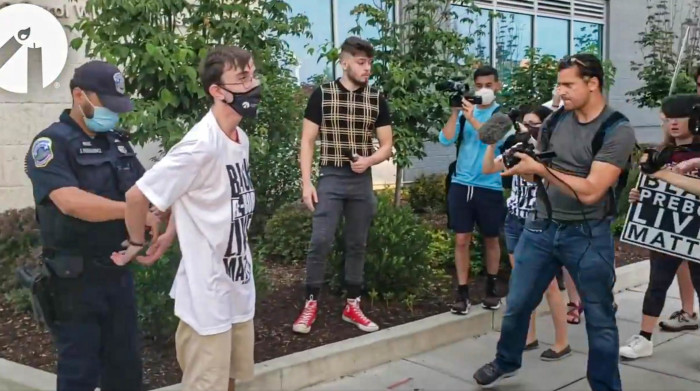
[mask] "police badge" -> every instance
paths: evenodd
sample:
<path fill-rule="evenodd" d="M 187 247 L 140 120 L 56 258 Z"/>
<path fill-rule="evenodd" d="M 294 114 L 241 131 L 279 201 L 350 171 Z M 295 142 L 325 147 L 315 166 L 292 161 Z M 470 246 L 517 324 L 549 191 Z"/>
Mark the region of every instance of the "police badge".
<path fill-rule="evenodd" d="M 115 87 L 117 92 L 121 94 L 125 94 L 125 81 L 123 76 L 120 72 L 113 74 L 113 79 L 115 83 Z"/>

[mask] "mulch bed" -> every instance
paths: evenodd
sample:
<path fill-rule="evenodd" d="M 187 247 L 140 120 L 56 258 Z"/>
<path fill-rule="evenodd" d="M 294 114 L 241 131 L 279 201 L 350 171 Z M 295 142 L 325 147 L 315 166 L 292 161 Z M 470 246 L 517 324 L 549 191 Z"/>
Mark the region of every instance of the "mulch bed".
<path fill-rule="evenodd" d="M 302 266 L 284 266 L 269 264 L 267 268 L 270 275 L 271 286 L 269 294 L 257 302 L 255 361 L 260 362 L 365 334 L 340 318 L 345 299 L 323 291 L 319 303 L 319 315 L 310 335 L 296 335 L 291 330 L 291 325 L 303 306 L 303 286 L 304 270 Z M 29 314 L 17 313 L 0 294 L 0 357 L 54 373 L 56 369 L 56 356 L 50 335 L 36 324 Z M 411 310 L 404 303 L 379 301 L 371 303 L 369 298 L 364 299 L 362 306 L 366 314 L 383 328 L 391 327 L 446 312 L 453 298 L 451 286 L 443 286 L 443 293 L 426 300 L 417 300 Z M 142 353 L 144 368 L 145 389 L 153 389 L 177 383 L 181 380 L 181 373 L 175 358 L 174 342 L 170 340 L 157 342 L 145 340 Z M 648 251 L 621 243 L 616 241 L 617 267 L 642 260 L 648 257 Z M 470 283 L 470 293 L 474 304 L 480 304 L 484 297 L 485 289 L 485 277 L 477 276 Z M 507 294 L 508 271 L 502 271 L 497 289 L 503 295 Z"/>

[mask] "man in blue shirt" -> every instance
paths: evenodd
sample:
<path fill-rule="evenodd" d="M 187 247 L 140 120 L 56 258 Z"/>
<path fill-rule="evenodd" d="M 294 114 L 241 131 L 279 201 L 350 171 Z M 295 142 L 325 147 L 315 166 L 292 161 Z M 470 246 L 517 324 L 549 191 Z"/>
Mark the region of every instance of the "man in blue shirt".
<path fill-rule="evenodd" d="M 442 144 L 448 146 L 456 142 L 462 132 L 454 176 L 450 177 L 451 183 L 448 193 L 449 228 L 456 233 L 455 262 L 459 285 L 456 300 L 451 309 L 452 313 L 463 315 L 467 314 L 471 305 L 467 286 L 470 261 L 469 252 L 473 229 L 476 223 L 484 239 L 487 268 L 487 285 L 486 298 L 483 303 L 484 308 L 494 310 L 500 308 L 500 300 L 495 291 L 495 285 L 500 259 L 499 233 L 503 223 L 506 210 L 500 173 L 482 174 L 482 162 L 487 146 L 479 140 L 477 131 L 493 114 L 500 107 L 495 101 L 495 94 L 501 87 L 496 69 L 485 65 L 474 72 L 474 83 L 477 90 L 476 95 L 481 97 L 482 101 L 480 105 L 474 105 L 465 99 L 462 100 L 462 107 L 453 107 L 451 116 L 438 137 Z M 464 127 L 460 129 L 460 116 L 465 116 Z M 500 147 L 503 143 L 502 139 L 496 146 Z"/>

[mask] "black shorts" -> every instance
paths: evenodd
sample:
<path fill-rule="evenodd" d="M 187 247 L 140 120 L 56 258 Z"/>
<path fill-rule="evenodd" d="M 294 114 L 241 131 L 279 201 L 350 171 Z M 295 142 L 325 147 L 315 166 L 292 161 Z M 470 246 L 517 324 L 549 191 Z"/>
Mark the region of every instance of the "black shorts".
<path fill-rule="evenodd" d="M 503 192 L 500 191 L 452 183 L 449 190 L 448 197 L 449 228 L 456 233 L 469 233 L 473 232 L 475 224 L 478 226 L 479 230 L 483 237 L 498 237 L 504 222 L 506 211 L 506 207 Z"/>

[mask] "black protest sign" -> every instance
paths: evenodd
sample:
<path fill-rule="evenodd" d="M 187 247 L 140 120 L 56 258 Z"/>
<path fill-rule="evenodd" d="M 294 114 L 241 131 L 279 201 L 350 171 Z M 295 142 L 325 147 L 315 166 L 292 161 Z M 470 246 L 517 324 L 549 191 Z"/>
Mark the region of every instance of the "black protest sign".
<path fill-rule="evenodd" d="M 640 201 L 632 204 L 628 212 L 626 221 L 621 238 L 621 241 L 700 263 L 700 197 L 694 195 L 667 183 L 641 174 L 637 187 L 640 192 Z"/>

